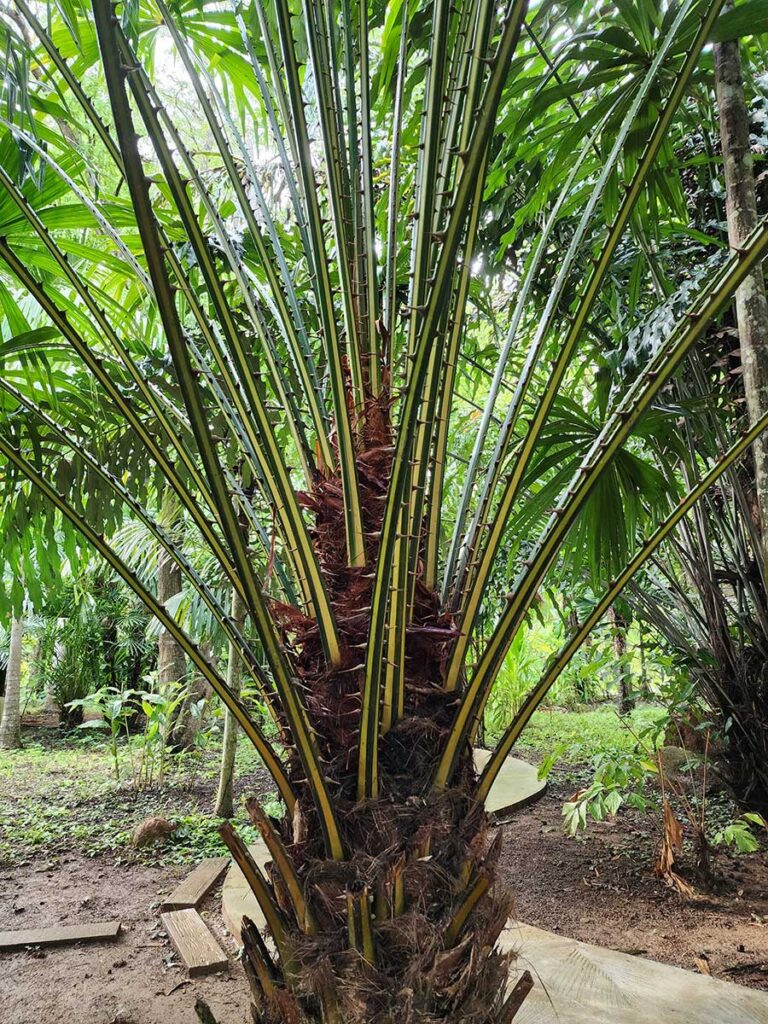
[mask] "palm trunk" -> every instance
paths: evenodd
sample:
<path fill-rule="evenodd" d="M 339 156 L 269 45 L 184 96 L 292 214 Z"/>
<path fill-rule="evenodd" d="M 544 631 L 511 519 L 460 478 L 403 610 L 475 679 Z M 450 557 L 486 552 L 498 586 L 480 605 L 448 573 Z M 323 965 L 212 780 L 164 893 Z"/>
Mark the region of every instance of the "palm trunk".
<path fill-rule="evenodd" d="M 172 636 L 165 630 L 161 630 L 158 641 L 157 684 L 160 691 L 166 693 L 172 688 L 186 680 L 187 672 L 186 658 L 182 650 Z M 161 550 L 158 558 L 157 575 L 157 594 L 159 602 L 165 605 L 182 591 L 182 576 L 181 569 L 165 550 Z M 189 713 L 192 682 L 179 708 L 170 734 L 171 746 L 176 749 L 184 749 L 189 726 Z M 173 495 L 167 490 L 163 503 L 162 513 L 172 531 L 176 519 L 179 513 L 178 503 Z"/>
<path fill-rule="evenodd" d="M 256 1010 L 253 1018 L 263 1024 L 366 1024 L 370 1021 L 509 1023 L 516 1007 L 504 1001 L 509 959 L 495 945 L 511 910 L 511 899 L 493 886 L 502 837 L 489 836 L 489 819 L 475 797 L 477 782 L 470 743 L 463 744 L 451 785 L 438 792 L 432 787 L 442 746 L 452 724 L 455 698 L 441 685 L 446 646 L 454 636 L 450 615 L 441 610 L 438 593 L 417 580 L 412 624 L 407 627 L 403 660 L 404 711 L 381 739 L 378 798 L 358 799 L 356 751 L 359 743 L 360 659 L 370 628 L 372 574 L 366 569 L 339 565 L 338 553 L 344 546 L 344 523 L 337 511 L 338 478 L 319 477 L 308 500 L 315 514 L 313 541 L 344 644 L 345 659 L 337 670 L 327 670 L 315 622 L 285 604 L 274 607 L 285 643 L 291 646 L 298 684 L 304 693 L 326 777 L 331 780 L 343 830 L 344 860 L 328 860 L 302 763 L 294 758 L 287 765 L 298 795 L 294 810 L 276 827 L 254 800 L 246 806 L 277 861 L 288 864 L 289 889 L 274 872 L 279 959 L 275 962 L 254 925 L 245 921 L 242 936 Z M 358 458 L 365 536 L 376 537 L 381 529 L 383 498 L 391 471 L 391 437 L 385 395 L 366 422 L 379 424 L 379 433 L 366 436 L 367 449 Z M 228 823 L 221 831 L 234 857 L 258 889 L 259 882 L 245 849 Z"/>
<path fill-rule="evenodd" d="M 758 223 L 754 170 L 749 133 L 749 120 L 745 97 L 738 40 L 730 40 L 714 45 L 716 94 L 719 113 L 726 191 L 726 210 L 729 240 L 732 249 L 737 251 Z M 762 266 L 758 265 L 736 292 L 736 307 L 745 393 L 750 424 L 754 424 L 768 409 L 768 305 Z M 768 435 L 764 434 L 753 445 L 757 493 L 762 529 L 764 567 L 768 570 Z"/>
<path fill-rule="evenodd" d="M 195 744 L 197 734 L 202 724 L 202 713 L 198 716 L 194 710 L 195 706 L 209 696 L 210 689 L 204 678 L 199 672 L 195 672 L 187 681 L 183 699 L 180 704 L 169 737 L 169 747 L 175 752 L 190 751 Z M 207 658 L 212 664 L 215 660 L 209 646 L 204 644 L 203 648 Z"/>
<path fill-rule="evenodd" d="M 12 621 L 9 654 L 6 676 L 5 696 L 0 724 L 0 749 L 13 749 L 21 746 L 20 688 L 22 645 L 24 626 L 23 618 L 14 617 Z"/>
<path fill-rule="evenodd" d="M 238 725 L 233 715 L 228 710 L 225 715 L 221 768 L 215 807 L 216 816 L 231 818 L 234 812 L 233 803 L 233 777 L 238 734 Z M 239 695 L 242 676 L 242 661 L 234 645 L 230 643 L 227 673 L 227 683 L 234 694 Z M 231 613 L 234 624 L 241 630 L 245 619 L 245 606 L 237 592 L 233 590 L 231 606 Z"/>

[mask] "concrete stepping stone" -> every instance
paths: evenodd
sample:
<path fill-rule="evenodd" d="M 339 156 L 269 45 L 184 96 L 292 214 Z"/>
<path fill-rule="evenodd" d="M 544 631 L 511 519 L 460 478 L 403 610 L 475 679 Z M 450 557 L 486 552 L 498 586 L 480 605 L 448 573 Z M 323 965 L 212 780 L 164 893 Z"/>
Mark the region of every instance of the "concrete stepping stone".
<path fill-rule="evenodd" d="M 571 939 L 524 924 L 510 921 L 500 940 L 502 947 L 519 953 L 515 968 L 518 973 L 527 968 L 534 977 L 534 987 L 515 1019 L 515 1024 L 768 1024 L 768 994 L 664 964 Z M 512 983 L 517 978 L 513 970 Z"/>
<path fill-rule="evenodd" d="M 486 803 L 487 811 L 494 820 L 501 820 L 517 809 L 529 805 L 543 796 L 547 786 L 546 780 L 539 779 L 537 768 L 529 763 L 518 758 L 508 757 L 491 788 Z M 491 751 L 478 748 L 475 752 L 474 760 L 477 771 L 481 772 L 491 756 Z"/>

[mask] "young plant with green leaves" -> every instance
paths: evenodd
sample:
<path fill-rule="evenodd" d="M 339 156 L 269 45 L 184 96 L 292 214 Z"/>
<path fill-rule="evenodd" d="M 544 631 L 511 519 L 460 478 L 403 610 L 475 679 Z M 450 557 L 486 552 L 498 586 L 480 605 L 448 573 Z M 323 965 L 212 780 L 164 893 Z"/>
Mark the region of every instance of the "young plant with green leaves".
<path fill-rule="evenodd" d="M 605 610 L 708 486 L 745 451 L 767 423 L 760 421 L 713 464 L 675 510 L 638 547 L 526 699 L 479 779 L 471 751 L 496 675 L 590 496 L 611 473 L 643 415 L 744 279 L 768 253 L 768 227 L 763 223 L 701 289 L 632 386 L 617 398 L 545 520 L 519 549 L 513 583 L 494 573 L 513 511 L 534 496 L 542 470 L 537 454 L 551 413 L 562 393 L 586 380 L 581 350 L 593 310 L 724 2 L 693 0 L 643 10 L 653 30 L 652 58 L 638 67 L 618 106 L 576 133 L 572 166 L 560 180 L 523 275 L 507 285 L 508 336 L 487 402 L 489 413 L 463 481 L 452 531 L 442 515 L 454 487 L 450 432 L 479 310 L 473 303 L 487 171 L 497 155 L 500 112 L 531 103 L 552 74 L 535 27 L 549 24 L 555 4 L 475 0 L 362 5 L 358 0 L 265 0 L 218 4 L 62 0 L 46 10 L 15 0 L 5 81 L 14 111 L 2 143 L 0 234 L 6 340 L 19 336 L 0 379 L 8 420 L 0 438 L 6 475 L 27 494 L 30 485 L 105 558 L 209 682 L 264 760 L 286 808 L 280 824 L 250 804 L 273 861 L 264 873 L 229 826 L 224 834 L 265 915 L 268 938 L 246 921 L 242 934 L 256 1020 L 267 1022 L 509 1022 L 528 984 L 507 993 L 508 958 L 497 946 L 512 901 L 493 885 L 501 838 L 490 841 L 482 802 L 526 721 Z M 279 745 L 271 741 L 204 652 L 108 539 L 117 505 L 141 522 L 178 566 L 217 623 L 279 727 Z M 243 628 L 150 508 L 170 491 L 246 611 Z M 530 325 L 534 285 L 561 211 L 580 210 L 543 312 Z M 502 612 L 468 664 L 479 616 L 497 579 L 503 584 Z M 196 124 L 190 133 L 164 95 L 183 71 Z M 49 351 L 41 368 L 30 358 L 30 334 L 42 330 Z M 512 387 L 504 388 L 514 348 L 525 352 Z M 495 446 L 485 447 L 492 417 L 503 416 Z M 82 409 L 84 380 L 95 398 Z"/>

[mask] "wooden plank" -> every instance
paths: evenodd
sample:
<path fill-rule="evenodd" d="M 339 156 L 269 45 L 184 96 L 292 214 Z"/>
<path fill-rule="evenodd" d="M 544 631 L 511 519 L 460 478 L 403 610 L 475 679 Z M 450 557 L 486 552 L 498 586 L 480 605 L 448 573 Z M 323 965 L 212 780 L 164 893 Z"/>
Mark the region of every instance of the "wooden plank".
<path fill-rule="evenodd" d="M 214 886 L 226 869 L 230 861 L 228 856 L 204 859 L 195 868 L 177 887 L 161 907 L 161 911 L 168 911 L 189 908 L 197 908 L 210 889 Z"/>
<path fill-rule="evenodd" d="M 192 907 L 160 914 L 162 922 L 174 947 L 184 963 L 190 977 L 200 976 L 225 969 L 228 965 L 227 957 L 197 911 Z"/>
<path fill-rule="evenodd" d="M 4 950 L 21 948 L 27 946 L 47 946 L 81 942 L 113 940 L 117 938 L 122 924 L 118 920 L 98 923 L 37 928 L 0 932 L 0 949 Z"/>

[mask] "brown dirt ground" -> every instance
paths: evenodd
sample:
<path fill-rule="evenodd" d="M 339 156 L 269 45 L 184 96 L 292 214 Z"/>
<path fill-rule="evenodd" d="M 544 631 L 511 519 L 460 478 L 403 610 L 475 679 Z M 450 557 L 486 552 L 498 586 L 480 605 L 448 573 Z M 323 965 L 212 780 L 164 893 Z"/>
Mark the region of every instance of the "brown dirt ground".
<path fill-rule="evenodd" d="M 659 832 L 654 817 L 625 811 L 614 821 L 593 825 L 586 838 L 566 839 L 561 828 L 561 805 L 573 787 L 556 777 L 542 801 L 521 811 L 505 827 L 506 842 L 502 860 L 502 880 L 517 896 L 517 912 L 523 921 L 573 937 L 695 970 L 697 960 L 707 962 L 713 976 L 768 989 L 768 855 L 762 853 L 736 858 L 722 857 L 718 864 L 723 880 L 717 893 L 687 901 L 653 877 L 650 869 Z M 194 998 L 204 997 L 221 1024 L 245 1024 L 247 1017 L 247 984 L 219 915 L 219 889 L 210 894 L 201 911 L 233 961 L 228 973 L 188 982 L 159 924 L 158 904 L 190 867 L 151 867 L 136 863 L 117 863 L 111 854 L 88 859 L 73 851 L 46 865 L 28 863 L 0 869 L 0 929 L 121 918 L 124 930 L 117 942 L 0 954 L 0 1019 L 3 1024 L 195 1024 Z"/>
<path fill-rule="evenodd" d="M 717 978 L 768 990 L 768 851 L 738 856 L 720 855 L 715 864 L 718 881 L 715 892 L 698 894 L 692 899 L 684 898 L 653 875 L 652 869 L 661 835 L 657 816 L 625 809 L 614 819 L 590 824 L 587 835 L 566 839 L 562 829 L 561 807 L 575 787 L 555 774 L 542 801 L 517 812 L 506 828 L 500 876 L 516 898 L 517 916 L 524 922 L 577 939 L 692 970 L 707 969 Z"/>
<path fill-rule="evenodd" d="M 194 1005 L 197 996 L 206 999 L 220 1024 L 245 1024 L 248 1003 L 246 978 L 235 958 L 235 946 L 224 931 L 219 912 L 219 888 L 210 894 L 200 911 L 232 959 L 229 972 L 189 982 L 160 925 L 158 905 L 190 867 L 155 868 L 136 864 L 116 865 L 107 857 L 88 859 L 72 855 L 46 872 L 29 864 L 0 873 L 0 929 L 42 926 L 55 921 L 62 924 L 120 918 L 124 927 L 116 942 L 0 954 L 0 1018 L 4 1024 L 195 1024 Z"/>

